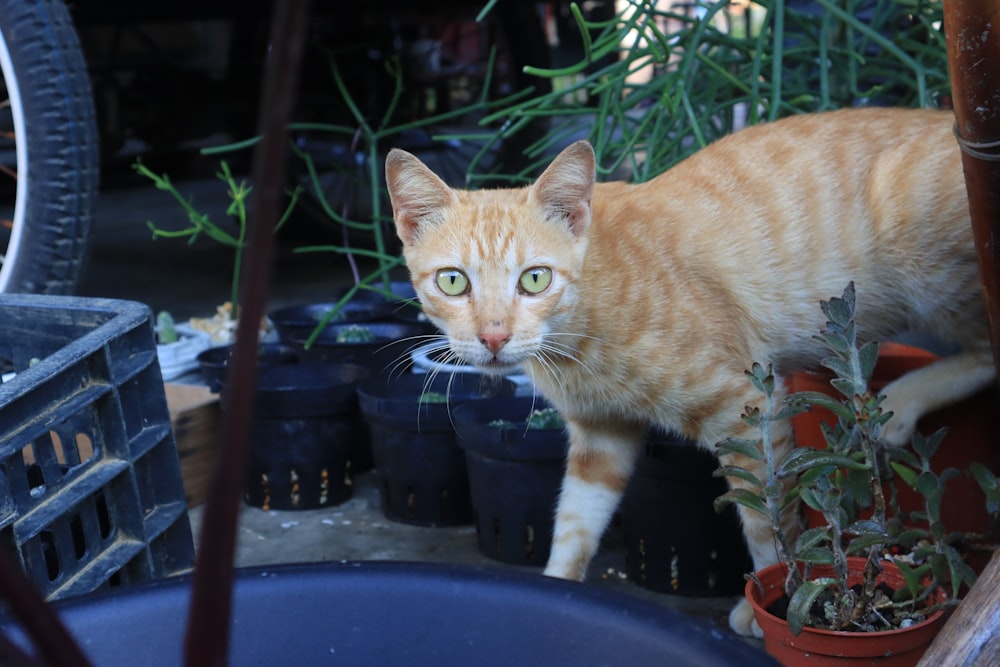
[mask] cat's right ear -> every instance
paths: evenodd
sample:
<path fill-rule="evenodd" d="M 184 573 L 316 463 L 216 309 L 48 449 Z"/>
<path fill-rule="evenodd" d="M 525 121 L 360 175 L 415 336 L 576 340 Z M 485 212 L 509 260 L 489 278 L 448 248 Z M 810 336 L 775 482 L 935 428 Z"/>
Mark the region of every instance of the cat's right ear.
<path fill-rule="evenodd" d="M 572 144 L 562 151 L 546 169 L 531 188 L 529 199 L 540 207 L 546 219 L 565 221 L 576 236 L 582 236 L 590 224 L 591 214 L 591 201 L 594 189 L 596 161 L 593 149 L 587 141 L 581 140 Z"/>
<path fill-rule="evenodd" d="M 412 245 L 418 237 L 422 226 L 441 221 L 443 209 L 455 201 L 455 195 L 452 189 L 415 156 L 400 149 L 391 149 L 387 155 L 385 167 L 386 182 L 392 206 L 398 236 L 406 245 Z"/>

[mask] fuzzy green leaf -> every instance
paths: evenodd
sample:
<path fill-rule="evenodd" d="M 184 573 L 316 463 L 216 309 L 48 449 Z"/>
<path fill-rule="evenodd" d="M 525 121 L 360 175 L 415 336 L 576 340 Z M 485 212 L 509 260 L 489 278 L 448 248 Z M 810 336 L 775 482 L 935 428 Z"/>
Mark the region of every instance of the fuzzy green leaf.
<path fill-rule="evenodd" d="M 817 493 L 814 488 L 808 487 L 804 487 L 800 489 L 800 497 L 803 503 L 804 503 L 810 508 L 816 511 L 822 511 L 822 498 Z"/>
<path fill-rule="evenodd" d="M 801 562 L 816 565 L 830 565 L 834 562 L 834 558 L 832 548 L 817 546 L 800 550 L 796 552 L 796 559 Z"/>
<path fill-rule="evenodd" d="M 744 371 L 750 381 L 757 390 L 763 393 L 767 396 L 771 396 L 774 392 L 775 379 L 774 379 L 772 367 L 769 366 L 765 369 L 760 363 L 754 362 L 750 371 Z"/>
<path fill-rule="evenodd" d="M 738 504 L 763 515 L 767 517 L 768 512 L 764 501 L 759 497 L 746 489 L 738 488 L 731 489 L 724 494 L 715 499 L 714 504 L 716 511 L 721 511 L 727 504 Z"/>
<path fill-rule="evenodd" d="M 804 531 L 799 537 L 796 542 L 795 548 L 797 553 L 814 547 L 830 540 L 830 528 L 826 526 L 818 526 Z"/>
<path fill-rule="evenodd" d="M 847 468 L 864 469 L 864 465 L 847 456 L 830 452 L 826 450 L 818 450 L 803 447 L 794 450 L 781 462 L 780 471 L 784 474 L 796 474 L 809 469 L 820 467 Z"/>
<path fill-rule="evenodd" d="M 884 528 L 881 524 L 873 520 L 867 519 L 864 519 L 853 522 L 844 529 L 848 533 L 860 536 L 864 535 L 875 536 L 882 538 L 888 537 Z"/>
<path fill-rule="evenodd" d="M 944 554 L 931 554 L 927 559 L 936 580 L 941 581 L 950 581 L 952 569 L 950 565 L 949 560 Z"/>
<path fill-rule="evenodd" d="M 873 374 L 876 363 L 878 358 L 879 346 L 876 341 L 871 341 L 860 348 L 858 352 L 862 375 L 866 382 L 870 380 Z"/>
<path fill-rule="evenodd" d="M 755 460 L 763 460 L 764 456 L 761 450 L 761 446 L 759 441 L 746 439 L 734 438 L 729 438 L 720 442 L 716 446 L 717 454 L 723 454 L 734 453 L 743 455 Z"/>
<path fill-rule="evenodd" d="M 763 495 L 768 498 L 773 499 L 777 499 L 781 497 L 784 491 L 784 488 L 782 484 L 778 482 L 774 482 L 765 486 L 763 490 Z"/>
<path fill-rule="evenodd" d="M 831 380 L 831 385 L 844 396 L 849 398 L 852 397 L 855 392 L 856 388 L 852 380 L 841 378 L 835 378 Z M 847 419 L 853 418 L 853 413 L 851 413 Z"/>
<path fill-rule="evenodd" d="M 800 473 L 798 480 L 800 485 L 804 487 L 808 487 L 814 485 L 820 478 L 824 478 L 829 473 L 829 469 L 820 468 L 815 468 L 806 470 Z"/>
<path fill-rule="evenodd" d="M 930 522 L 930 533 L 935 542 L 942 542 L 945 536 L 945 528 L 942 522 L 938 520 Z"/>
<path fill-rule="evenodd" d="M 874 534 L 869 535 L 864 535 L 856 537 L 850 540 L 847 548 L 847 552 L 852 555 L 861 553 L 867 551 L 870 547 L 883 545 L 887 542 L 887 537 Z"/>
<path fill-rule="evenodd" d="M 985 466 L 977 461 L 970 464 L 970 471 L 980 486 L 986 496 L 986 501 L 987 511 L 992 514 L 997 514 L 1000 510 L 1000 479 L 990 470 Z"/>
<path fill-rule="evenodd" d="M 831 487 L 825 491 L 825 495 L 822 496 L 822 510 L 825 515 L 831 515 L 839 509 L 842 498 L 842 494 L 841 490 L 835 487 Z"/>
<path fill-rule="evenodd" d="M 758 487 L 762 486 L 760 480 L 751 472 L 743 468 L 736 466 L 721 466 L 713 472 L 713 476 L 717 477 L 734 478 L 745 480 Z"/>
<path fill-rule="evenodd" d="M 950 580 L 953 590 L 953 596 L 958 597 L 959 590 L 963 584 L 971 586 L 976 582 L 977 576 L 974 570 L 968 565 L 960 552 L 950 545 L 944 544 L 939 545 L 940 551 L 940 559 L 946 562 L 948 567 Z M 939 581 L 948 581 L 949 579 L 940 578 Z M 930 562 L 934 563 L 933 558 Z"/>
<path fill-rule="evenodd" d="M 853 318 L 853 300 L 849 301 L 845 299 L 835 297 L 827 301 L 821 301 L 821 309 L 830 321 L 830 323 L 843 327 Z"/>
<path fill-rule="evenodd" d="M 844 356 L 849 353 L 850 346 L 850 342 L 843 332 L 843 327 L 828 323 L 827 329 L 818 337 L 825 345 L 840 356 Z"/>
<path fill-rule="evenodd" d="M 791 596 L 787 612 L 787 621 L 792 634 L 798 637 L 806 622 L 813 604 L 820 595 L 828 589 L 837 585 L 836 578 L 819 578 L 813 580 L 805 581 Z"/>
<path fill-rule="evenodd" d="M 810 411 L 810 406 L 802 404 L 790 403 L 786 400 L 784 405 L 780 408 L 778 410 L 772 418 L 773 421 L 784 421 L 803 413 Z"/>
<path fill-rule="evenodd" d="M 925 575 L 929 567 L 925 565 L 918 568 L 914 568 L 908 565 L 905 561 L 900 560 L 895 562 L 905 582 L 905 588 L 898 589 L 895 593 L 893 599 L 897 602 L 910 599 L 914 599 L 918 597 L 921 589 L 920 579 Z"/>
<path fill-rule="evenodd" d="M 947 428 L 942 427 L 929 436 L 923 436 L 920 432 L 915 432 L 912 438 L 911 445 L 913 449 L 922 459 L 929 460 L 933 457 L 947 433 Z"/>
<path fill-rule="evenodd" d="M 896 536 L 895 541 L 905 548 L 912 549 L 913 547 L 918 541 L 927 539 L 929 536 L 929 531 L 922 528 L 911 528 L 901 532 Z"/>
<path fill-rule="evenodd" d="M 873 503 L 872 493 L 869 483 L 869 477 L 868 470 L 863 468 L 851 469 L 847 471 L 845 487 L 849 496 L 853 499 L 853 503 L 861 507 L 870 507 Z"/>
<path fill-rule="evenodd" d="M 970 465 L 970 470 L 973 476 L 984 490 L 994 490 L 1000 488 L 1000 479 L 991 470 L 981 463 L 973 461 Z"/>
<path fill-rule="evenodd" d="M 890 465 L 899 477 L 910 487 L 915 489 L 916 488 L 918 472 L 899 462 L 891 461 Z"/>
<path fill-rule="evenodd" d="M 803 404 L 815 407 L 826 409 L 834 413 L 838 417 L 849 419 L 853 418 L 853 413 L 851 409 L 843 404 L 840 400 L 822 392 L 805 391 L 807 392 L 797 392 L 790 395 L 788 400 L 796 404 Z"/>
<path fill-rule="evenodd" d="M 850 379 L 852 374 L 850 364 L 845 360 L 835 357 L 829 357 L 822 360 L 821 365 L 827 368 L 840 378 Z"/>

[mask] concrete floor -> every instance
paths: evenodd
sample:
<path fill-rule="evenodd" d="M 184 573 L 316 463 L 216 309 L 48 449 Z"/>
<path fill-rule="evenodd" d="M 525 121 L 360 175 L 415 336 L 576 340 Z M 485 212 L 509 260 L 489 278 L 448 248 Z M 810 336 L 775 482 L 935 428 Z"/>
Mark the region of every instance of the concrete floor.
<path fill-rule="evenodd" d="M 227 299 L 231 252 L 203 239 L 189 248 L 184 242 L 169 239 L 151 240 L 145 221 L 150 219 L 162 226 L 183 226 L 183 215 L 166 194 L 142 185 L 105 188 L 99 201 L 91 261 L 78 294 L 131 299 L 149 304 L 154 310 L 169 309 L 179 318 L 211 314 L 217 304 Z M 300 511 L 265 511 L 246 506 L 242 512 L 236 561 L 239 566 L 293 562 L 364 560 L 440 561 L 510 567 L 484 558 L 478 551 L 474 527 L 428 528 L 391 522 L 382 515 L 371 472 L 357 477 L 352 500 L 331 509 Z M 344 260 L 324 255 L 292 255 L 291 242 L 279 240 L 271 292 L 271 307 L 325 299 L 348 279 Z M 620 536 L 613 528 L 593 566 L 587 585 L 610 587 L 692 613 L 725 630 L 728 611 L 737 598 L 687 597 L 650 592 L 626 580 L 623 548 Z M 180 183 L 179 188 L 221 220 L 225 204 L 223 187 L 212 179 Z M 196 534 L 200 524 L 201 508 L 194 508 L 190 514 Z"/>

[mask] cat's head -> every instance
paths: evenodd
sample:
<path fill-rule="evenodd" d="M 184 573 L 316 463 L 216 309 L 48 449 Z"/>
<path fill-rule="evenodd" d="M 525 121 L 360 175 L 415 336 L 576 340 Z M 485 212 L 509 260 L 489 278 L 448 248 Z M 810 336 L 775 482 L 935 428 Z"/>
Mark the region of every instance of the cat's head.
<path fill-rule="evenodd" d="M 386 177 L 398 235 L 404 244 L 404 254 L 417 293 L 428 317 L 447 334 L 452 351 L 464 360 L 488 371 L 505 372 L 535 356 L 571 352 L 560 339 L 578 306 L 578 282 L 586 250 L 594 182 L 595 159 L 591 146 L 582 140 L 565 149 L 532 186 L 519 189 L 468 191 L 451 189 L 415 156 L 394 148 L 386 158 Z"/>

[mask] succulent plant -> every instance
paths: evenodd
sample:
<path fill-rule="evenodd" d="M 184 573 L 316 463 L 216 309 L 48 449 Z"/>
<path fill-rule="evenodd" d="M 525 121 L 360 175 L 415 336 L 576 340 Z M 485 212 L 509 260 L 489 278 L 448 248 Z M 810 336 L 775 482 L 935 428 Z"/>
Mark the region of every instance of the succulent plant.
<path fill-rule="evenodd" d="M 336 337 L 336 342 L 341 343 L 365 343 L 375 341 L 376 337 L 370 328 L 359 325 L 351 325 L 339 330 Z"/>
<path fill-rule="evenodd" d="M 950 583 L 952 596 L 943 604 L 956 604 L 961 586 L 972 584 L 977 577 L 955 547 L 965 536 L 945 531 L 939 515 L 944 483 L 957 473 L 951 469 L 934 474 L 929 461 L 945 435 L 943 429 L 929 437 L 915 434 L 910 448 L 884 448 L 881 443 L 882 430 L 892 416 L 881 408 L 883 397 L 868 387 L 879 349 L 876 342 L 858 346 L 854 317 L 855 297 L 853 282 L 840 297 L 820 304 L 829 321 L 817 337 L 834 353 L 821 363 L 836 375 L 831 384 L 843 395 L 839 398 L 816 392 L 801 392 L 779 399 L 772 369 L 755 363 L 746 376 L 765 397 L 763 407 L 747 408 L 741 419 L 760 433 L 757 439 L 731 439 L 718 444 L 719 453 L 737 453 L 764 463 L 765 479 L 744 467 L 722 466 L 716 474 L 751 482 L 751 488 L 734 488 L 716 500 L 718 506 L 734 503 L 769 517 L 775 532 L 775 546 L 789 573 L 784 587 L 789 599 L 786 621 L 796 635 L 804 626 L 869 631 L 889 629 L 927 615 L 940 606 L 927 603 L 932 589 Z M 827 408 L 838 418 L 834 427 L 825 429 L 826 449 L 794 448 L 779 460 L 772 446 L 770 424 L 815 407 Z M 925 526 L 908 526 L 886 499 L 882 487 L 883 458 L 890 458 L 889 466 L 924 499 L 923 517 Z M 823 516 L 825 524 L 808 529 L 795 539 L 783 532 L 781 517 L 788 503 L 797 499 Z M 887 603 L 877 595 L 875 578 L 884 558 L 893 559 L 907 584 Z M 860 593 L 848 585 L 847 556 L 866 556 L 865 581 Z M 834 576 L 811 577 L 811 565 L 833 565 Z M 785 491 L 785 481 L 796 480 L 793 489 Z M 989 482 L 982 474 L 984 489 Z"/>
<path fill-rule="evenodd" d="M 162 311 L 157 314 L 156 323 L 156 327 L 157 339 L 159 344 L 168 344 L 177 342 L 179 337 L 175 327 L 175 322 L 171 314 L 166 311 Z"/>

